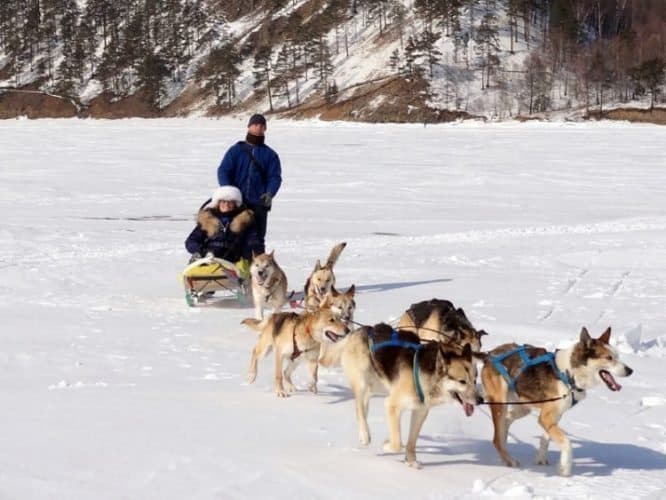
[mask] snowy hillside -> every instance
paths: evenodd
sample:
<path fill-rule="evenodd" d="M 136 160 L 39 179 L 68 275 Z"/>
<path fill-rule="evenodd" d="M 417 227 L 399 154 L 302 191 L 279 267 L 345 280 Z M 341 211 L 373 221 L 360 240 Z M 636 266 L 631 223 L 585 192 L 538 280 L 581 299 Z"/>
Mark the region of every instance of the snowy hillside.
<path fill-rule="evenodd" d="M 250 111 L 269 111 L 302 118 L 325 114 L 327 119 L 392 122 L 437 122 L 472 116 L 502 120 L 531 115 L 581 119 L 593 112 L 620 106 L 644 108 L 663 103 L 666 64 L 661 44 L 666 27 L 666 15 L 656 0 L 628 4 L 619 0 L 568 2 L 509 0 L 263 0 L 252 2 L 197 0 L 171 0 L 167 2 L 132 0 L 78 2 L 46 0 L 35 3 L 7 3 L 0 6 L 0 117 L 29 117 L 91 116 L 96 117 L 233 115 Z M 649 118 L 659 124 L 662 115 Z"/>
<path fill-rule="evenodd" d="M 284 401 L 274 397 L 271 356 L 260 364 L 258 381 L 250 387 L 244 380 L 255 334 L 238 324 L 253 313 L 251 308 L 187 308 L 177 275 L 188 259 L 182 244 L 193 225 L 193 214 L 215 185 L 215 169 L 225 146 L 235 140 L 244 122 L 199 120 L 63 121 L 0 121 L 0 212 L 0 293 L 3 429 L 1 433 L 0 498 L 35 498 L 448 498 L 657 499 L 666 496 L 665 266 L 666 236 L 664 128 L 605 124 L 496 126 L 473 124 L 428 127 L 272 122 L 268 141 L 282 156 L 285 180 L 269 219 L 268 244 L 290 279 L 290 288 L 300 289 L 316 259 L 325 257 L 334 242 L 349 242 L 336 267 L 339 286 L 358 285 L 356 320 L 366 324 L 395 319 L 410 303 L 434 297 L 445 298 L 464 308 L 475 327 L 487 329 L 486 349 L 512 340 L 555 348 L 570 345 L 585 324 L 596 337 L 610 324 L 613 343 L 635 372 L 615 394 L 600 386 L 561 420 L 574 445 L 574 476 L 561 479 L 553 466 L 535 466 L 532 462 L 540 431 L 533 417 L 513 425 L 508 448 L 525 465 L 514 470 L 501 465 L 490 441 L 492 426 L 486 406 L 467 419 L 457 406 L 438 407 L 431 412 L 416 447 L 423 470 L 407 469 L 402 454 L 384 454 L 380 446 L 387 433 L 381 397 L 371 400 L 370 425 L 375 440 L 367 447 L 358 445 L 352 395 L 339 368 L 322 371 L 318 396 L 302 390 Z M 307 374 L 304 367 L 295 372 L 297 385 L 304 390 Z M 551 445 L 550 462 L 556 463 L 559 451 Z"/>

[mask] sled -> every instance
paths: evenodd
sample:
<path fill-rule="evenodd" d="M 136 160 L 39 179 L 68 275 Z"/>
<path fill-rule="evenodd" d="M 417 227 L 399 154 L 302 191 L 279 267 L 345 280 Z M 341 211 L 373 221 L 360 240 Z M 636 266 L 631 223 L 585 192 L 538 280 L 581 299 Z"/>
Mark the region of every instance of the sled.
<path fill-rule="evenodd" d="M 188 306 L 193 307 L 215 301 L 232 299 L 244 304 L 248 296 L 249 289 L 248 282 L 242 278 L 237 267 L 231 262 L 211 256 L 207 256 L 196 260 L 189 264 L 180 275 L 185 291 L 185 296 Z"/>

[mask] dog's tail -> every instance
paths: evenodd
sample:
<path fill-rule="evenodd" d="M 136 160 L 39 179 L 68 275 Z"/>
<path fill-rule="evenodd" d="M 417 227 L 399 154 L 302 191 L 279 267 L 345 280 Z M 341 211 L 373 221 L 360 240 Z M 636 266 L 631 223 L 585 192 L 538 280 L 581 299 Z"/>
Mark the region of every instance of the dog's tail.
<path fill-rule="evenodd" d="M 341 242 L 333 247 L 330 253 L 326 263 L 325 267 L 331 269 L 337 261 L 340 255 L 346 246 L 346 242 Z"/>
<path fill-rule="evenodd" d="M 242 319 L 241 325 L 242 324 L 257 332 L 261 332 L 265 324 L 264 320 L 259 320 L 252 318 L 247 318 L 243 320 Z"/>

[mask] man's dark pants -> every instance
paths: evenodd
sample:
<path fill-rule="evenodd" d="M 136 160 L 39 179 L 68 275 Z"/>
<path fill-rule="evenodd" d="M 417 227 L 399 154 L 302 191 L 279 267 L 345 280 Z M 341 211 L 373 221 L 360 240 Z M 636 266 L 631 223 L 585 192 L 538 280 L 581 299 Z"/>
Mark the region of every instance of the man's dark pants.
<path fill-rule="evenodd" d="M 254 212 L 256 228 L 260 244 L 261 252 L 264 253 L 265 251 L 265 237 L 267 229 L 267 220 L 268 210 L 263 206 L 259 205 L 255 205 L 250 207 Z"/>

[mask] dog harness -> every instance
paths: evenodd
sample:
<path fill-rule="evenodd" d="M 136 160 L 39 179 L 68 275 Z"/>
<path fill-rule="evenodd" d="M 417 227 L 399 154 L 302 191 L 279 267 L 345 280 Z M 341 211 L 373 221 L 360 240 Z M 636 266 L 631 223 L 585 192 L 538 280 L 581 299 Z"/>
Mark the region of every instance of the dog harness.
<path fill-rule="evenodd" d="M 296 325 L 294 325 L 292 338 L 293 344 L 293 349 L 290 358 L 292 362 L 296 360 L 300 355 L 312 350 L 313 348 L 302 350 L 298 348 L 296 337 Z M 306 332 L 309 336 L 313 335 L 308 326 L 306 327 Z"/>
<path fill-rule="evenodd" d="M 565 385 L 571 389 L 572 399 L 572 406 L 579 402 L 575 399 L 574 390 L 578 390 L 572 377 L 567 373 L 561 371 L 557 366 L 555 362 L 555 353 L 551 352 L 532 358 L 527 355 L 525 344 L 496 356 L 491 355 L 489 358 L 493 366 L 506 380 L 510 390 L 515 392 L 516 388 L 516 380 L 522 373 L 530 367 L 546 363 L 550 365 L 556 375 Z M 518 373 L 515 377 L 511 377 L 506 368 L 501 362 L 514 354 L 518 354 L 523 363 Z"/>
<path fill-rule="evenodd" d="M 368 337 L 370 341 L 370 348 L 373 353 L 385 347 L 394 347 L 405 348 L 414 350 L 413 365 L 413 377 L 418 397 L 420 402 L 424 404 L 424 394 L 420 383 L 418 357 L 423 345 L 419 343 L 404 341 L 399 338 L 398 330 L 392 329 L 391 338 L 392 339 L 375 344 L 374 343 L 374 330 L 371 328 L 368 329 Z"/>

